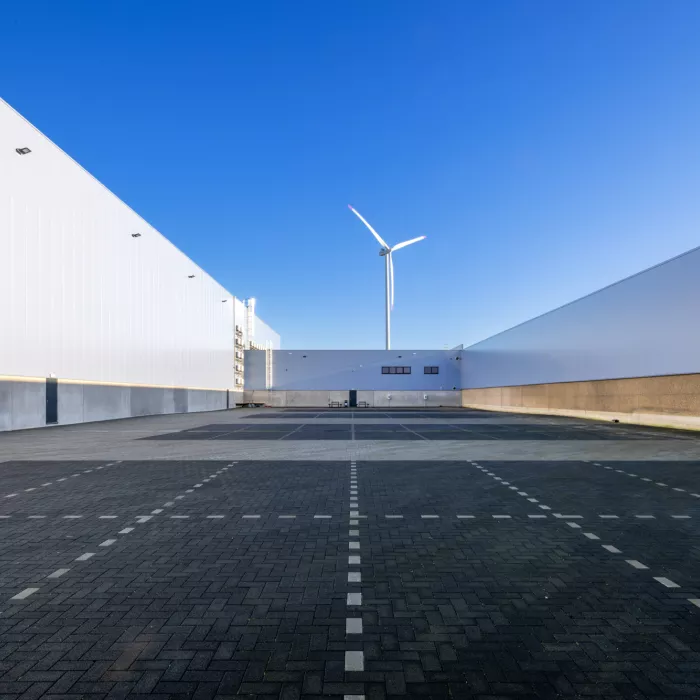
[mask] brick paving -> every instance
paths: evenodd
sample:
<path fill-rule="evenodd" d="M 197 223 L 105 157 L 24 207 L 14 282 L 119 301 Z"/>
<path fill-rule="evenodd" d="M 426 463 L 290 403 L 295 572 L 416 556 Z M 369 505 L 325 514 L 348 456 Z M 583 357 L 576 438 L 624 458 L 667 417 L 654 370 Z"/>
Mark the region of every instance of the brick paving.
<path fill-rule="evenodd" d="M 197 437 L 249 430 L 250 414 L 236 412 L 108 424 L 0 435 L 0 553 L 0 698 L 451 698 L 700 698 L 700 497 L 699 460 L 682 458 L 699 443 L 693 435 L 562 420 L 456 411 L 452 409 L 352 419 L 310 426 L 303 458 L 272 434 L 306 425 L 304 411 L 267 413 L 254 423 L 283 458 L 285 448 L 297 458 L 248 459 L 244 442 Z M 449 432 L 452 425 L 496 436 L 490 451 L 468 438 L 435 440 L 435 459 L 421 459 L 414 439 L 395 438 L 403 425 L 425 436 Z M 599 442 L 620 444 L 621 459 L 592 459 L 591 448 Z M 46 458 L 47 439 L 60 446 L 63 439 L 73 442 L 69 459 Z M 332 429 L 350 433 L 329 448 L 311 434 Z M 551 442 L 568 451 L 568 459 L 548 459 Z M 651 459 L 621 458 L 645 444 Z M 103 443 L 110 444 L 111 459 L 95 458 Z M 382 442 L 382 459 L 373 459 L 376 442 Z M 526 455 L 516 456 L 527 433 Z"/>

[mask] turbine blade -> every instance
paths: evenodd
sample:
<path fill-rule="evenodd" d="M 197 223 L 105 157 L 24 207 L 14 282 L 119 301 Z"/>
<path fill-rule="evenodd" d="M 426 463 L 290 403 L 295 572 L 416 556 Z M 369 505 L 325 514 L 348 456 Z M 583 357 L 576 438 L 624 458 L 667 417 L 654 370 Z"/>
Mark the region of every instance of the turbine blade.
<path fill-rule="evenodd" d="M 416 238 L 405 241 L 396 245 L 391 250 L 394 251 L 402 248 L 425 239 L 427 236 L 421 236 Z"/>
<path fill-rule="evenodd" d="M 390 307 L 393 311 L 394 305 L 394 273 L 393 258 L 390 252 L 389 255 L 390 283 Z"/>
<path fill-rule="evenodd" d="M 349 209 L 361 220 L 374 236 L 383 248 L 389 249 L 389 247 L 386 243 L 372 227 L 362 216 L 361 214 L 350 205 L 348 205 Z"/>

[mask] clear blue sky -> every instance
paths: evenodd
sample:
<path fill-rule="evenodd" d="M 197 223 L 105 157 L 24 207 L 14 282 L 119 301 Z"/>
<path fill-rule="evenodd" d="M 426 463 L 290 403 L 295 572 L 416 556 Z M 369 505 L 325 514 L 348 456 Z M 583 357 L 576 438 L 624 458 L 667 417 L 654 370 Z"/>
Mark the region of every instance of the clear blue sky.
<path fill-rule="evenodd" d="M 700 3 L 696 0 L 517 0 L 423 0 L 283 1 L 5 0 L 0 28 L 0 89 L 4 98 L 237 296 L 258 296 L 260 316 L 280 332 L 287 348 L 372 348 L 383 344 L 383 268 L 376 243 L 346 207 L 352 202 L 390 243 L 423 234 L 429 239 L 397 253 L 394 347 L 439 347 L 473 342 L 700 244 Z"/>

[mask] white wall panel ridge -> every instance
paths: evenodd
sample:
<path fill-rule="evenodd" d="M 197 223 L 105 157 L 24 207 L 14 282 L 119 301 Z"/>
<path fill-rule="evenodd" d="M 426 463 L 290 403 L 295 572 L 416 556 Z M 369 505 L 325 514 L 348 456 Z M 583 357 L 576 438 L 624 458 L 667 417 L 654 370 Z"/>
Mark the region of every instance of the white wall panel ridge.
<path fill-rule="evenodd" d="M 0 375 L 46 377 L 139 385 L 220 389 L 233 388 L 233 296 L 8 105 L 0 99 L 0 258 L 4 270 L 0 278 L 0 333 Z"/>
<path fill-rule="evenodd" d="M 587 296 L 473 345 L 463 350 L 462 383 L 464 388 L 477 388 L 696 373 L 700 371 L 700 265 L 699 247 Z"/>

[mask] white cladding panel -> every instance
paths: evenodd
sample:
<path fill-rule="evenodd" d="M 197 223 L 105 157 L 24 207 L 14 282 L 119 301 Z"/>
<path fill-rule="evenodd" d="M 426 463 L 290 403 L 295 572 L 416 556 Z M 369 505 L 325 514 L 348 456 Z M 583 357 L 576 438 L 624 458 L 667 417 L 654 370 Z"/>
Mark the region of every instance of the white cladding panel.
<path fill-rule="evenodd" d="M 178 249 L 0 99 L 0 347 L 0 375 L 31 376 L 139 384 L 225 389 L 233 387 L 232 357 L 234 304 L 232 296 Z M 30 155 L 17 155 L 15 148 L 30 147 Z"/>
<path fill-rule="evenodd" d="M 700 325 L 697 321 L 700 311 L 700 247 L 467 348 L 463 351 L 462 382 L 464 388 L 477 388 L 693 373 L 700 372 Z"/>
<path fill-rule="evenodd" d="M 269 342 L 272 349 L 280 349 L 281 343 L 280 336 L 258 317 L 256 316 L 254 331 L 254 342 L 260 345 L 267 347 L 267 343 Z"/>
<path fill-rule="evenodd" d="M 297 350 L 291 351 L 275 350 L 272 354 L 272 389 L 289 391 L 362 390 L 387 391 L 450 391 L 460 388 L 461 349 L 447 350 Z M 248 390 L 266 389 L 266 352 L 257 350 L 246 351 L 245 386 Z M 411 374 L 382 374 L 382 366 L 411 367 Z M 424 374 L 425 366 L 438 367 L 438 374 Z"/>

